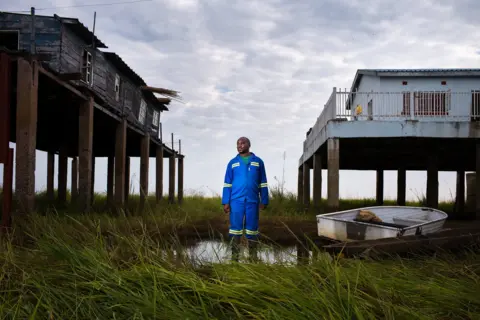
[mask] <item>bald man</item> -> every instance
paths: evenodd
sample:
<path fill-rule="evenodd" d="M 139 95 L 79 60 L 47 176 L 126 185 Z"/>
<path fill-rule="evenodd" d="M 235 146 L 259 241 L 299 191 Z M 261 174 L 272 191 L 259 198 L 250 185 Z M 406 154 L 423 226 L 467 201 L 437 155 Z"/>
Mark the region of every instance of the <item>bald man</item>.
<path fill-rule="evenodd" d="M 237 140 L 237 156 L 230 160 L 226 169 L 222 199 L 225 213 L 229 214 L 230 220 L 229 235 L 233 245 L 232 250 L 232 254 L 234 259 L 238 260 L 238 245 L 244 230 L 249 246 L 250 254 L 255 254 L 256 243 L 259 233 L 258 229 L 259 213 L 259 209 L 265 209 L 269 203 L 269 194 L 265 167 L 263 160 L 250 151 L 251 144 L 249 138 L 242 137 Z"/>

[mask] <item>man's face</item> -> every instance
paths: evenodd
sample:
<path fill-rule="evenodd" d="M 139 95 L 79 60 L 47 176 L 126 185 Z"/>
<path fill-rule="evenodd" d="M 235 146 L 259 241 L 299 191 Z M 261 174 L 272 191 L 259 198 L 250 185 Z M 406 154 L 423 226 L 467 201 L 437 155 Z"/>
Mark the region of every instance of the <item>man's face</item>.
<path fill-rule="evenodd" d="M 248 141 L 244 138 L 241 138 L 237 140 L 237 151 L 241 154 L 243 154 L 249 152 L 249 145 Z"/>

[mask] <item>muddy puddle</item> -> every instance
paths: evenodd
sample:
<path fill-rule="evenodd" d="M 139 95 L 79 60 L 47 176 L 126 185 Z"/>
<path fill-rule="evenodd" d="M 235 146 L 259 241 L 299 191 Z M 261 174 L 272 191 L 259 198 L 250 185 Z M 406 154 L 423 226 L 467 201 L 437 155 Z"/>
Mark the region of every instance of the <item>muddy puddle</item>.
<path fill-rule="evenodd" d="M 173 254 L 177 262 L 183 261 L 195 265 L 202 265 L 216 263 L 228 263 L 232 261 L 232 255 L 231 248 L 226 242 L 211 240 L 206 241 L 200 241 L 195 244 L 185 248 L 174 250 Z M 263 244 L 258 247 L 256 257 L 256 261 L 261 263 L 272 264 L 293 265 L 306 264 L 310 263 L 313 259 L 318 259 L 320 255 L 330 260 L 331 256 L 325 253 L 320 254 L 316 251 L 307 250 L 302 244 L 287 247 L 271 246 Z M 239 262 L 248 261 L 249 257 L 249 251 L 247 247 L 241 245 Z"/>

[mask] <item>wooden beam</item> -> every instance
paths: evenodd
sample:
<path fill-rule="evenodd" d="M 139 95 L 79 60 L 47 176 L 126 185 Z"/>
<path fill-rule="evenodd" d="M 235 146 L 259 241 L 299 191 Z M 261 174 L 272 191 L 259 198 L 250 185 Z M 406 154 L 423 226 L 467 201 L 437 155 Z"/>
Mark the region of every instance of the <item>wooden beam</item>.
<path fill-rule="evenodd" d="M 39 67 L 39 72 L 45 75 L 51 79 L 52 80 L 56 82 L 61 86 L 70 91 L 77 96 L 82 99 L 88 102 L 89 98 L 71 85 L 67 83 L 49 71 L 48 71 L 42 67 Z"/>
<path fill-rule="evenodd" d="M 10 118 L 11 88 L 10 84 L 11 74 L 11 62 L 9 56 L 2 52 L 0 55 L 0 163 L 7 163 L 9 154 L 10 126 Z"/>
<path fill-rule="evenodd" d="M 144 208 L 148 195 L 149 166 L 149 162 L 150 134 L 147 133 L 141 140 L 141 146 L 140 169 L 140 211 L 142 212 Z"/>
<path fill-rule="evenodd" d="M 169 188 L 168 195 L 169 203 L 173 204 L 175 201 L 175 196 L 174 198 L 175 192 L 175 156 L 173 155 L 169 157 Z"/>
<path fill-rule="evenodd" d="M 71 167 L 71 204 L 76 204 L 76 200 L 78 196 L 78 161 L 77 157 L 72 158 Z"/>
<path fill-rule="evenodd" d="M 18 66 L 17 75 L 17 89 L 16 144 L 15 193 L 18 204 L 18 210 L 22 213 L 30 213 L 34 211 L 35 201 L 35 178 L 36 156 L 38 91 L 38 61 L 28 61 L 20 58 L 17 62 Z"/>
<path fill-rule="evenodd" d="M 177 186 L 178 190 L 177 193 L 178 203 L 181 204 L 183 203 L 183 199 L 184 177 L 184 159 L 182 158 L 178 158 L 178 182 Z"/>
<path fill-rule="evenodd" d="M 47 197 L 48 201 L 54 201 L 54 181 L 55 161 L 55 154 L 52 152 L 48 152 L 47 165 Z"/>
<path fill-rule="evenodd" d="M 116 129 L 115 148 L 115 176 L 114 185 L 115 191 L 114 195 L 115 199 L 115 203 L 118 209 L 124 208 L 125 200 L 126 178 L 126 135 L 127 123 L 125 119 L 118 124 Z"/>
<path fill-rule="evenodd" d="M 93 125 L 94 117 L 93 96 L 88 101 L 83 102 L 79 109 L 79 137 L 78 141 L 79 151 L 79 185 L 78 200 L 79 210 L 82 212 L 88 212 L 91 208 L 92 198 L 91 200 L 92 192 L 92 174 L 93 144 Z"/>
<path fill-rule="evenodd" d="M 73 72 L 75 73 L 66 73 L 60 74 L 59 73 L 58 78 L 63 81 L 76 80 L 81 80 L 82 78 L 82 73 L 78 72 Z"/>
<path fill-rule="evenodd" d="M 58 159 L 57 186 L 57 190 L 58 188 L 57 194 L 58 200 L 62 205 L 66 203 L 67 197 L 67 185 L 68 163 L 68 147 L 64 143 L 60 148 Z"/>
<path fill-rule="evenodd" d="M 157 203 L 161 201 L 163 196 L 163 161 L 163 145 L 159 145 L 161 146 L 157 146 L 156 151 L 156 199 Z"/>
<path fill-rule="evenodd" d="M 107 170 L 107 202 L 108 206 L 112 206 L 114 202 L 114 181 L 115 169 L 114 171 L 115 165 L 115 158 L 114 156 L 110 156 L 108 157 Z"/>

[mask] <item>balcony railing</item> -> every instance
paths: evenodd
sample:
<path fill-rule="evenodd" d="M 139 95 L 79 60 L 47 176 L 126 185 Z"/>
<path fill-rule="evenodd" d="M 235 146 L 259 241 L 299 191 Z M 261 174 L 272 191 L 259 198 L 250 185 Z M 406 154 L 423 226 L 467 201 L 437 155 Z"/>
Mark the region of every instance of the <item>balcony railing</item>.
<path fill-rule="evenodd" d="M 397 120 L 440 121 L 471 121 L 480 120 L 480 90 L 467 92 L 453 92 L 449 90 L 441 91 L 415 91 L 389 92 L 358 92 L 342 91 L 334 88 L 332 93 L 306 140 L 304 144 L 304 151 L 310 140 L 314 138 L 325 127 L 329 121 L 335 120 L 342 121 L 393 121 Z"/>

